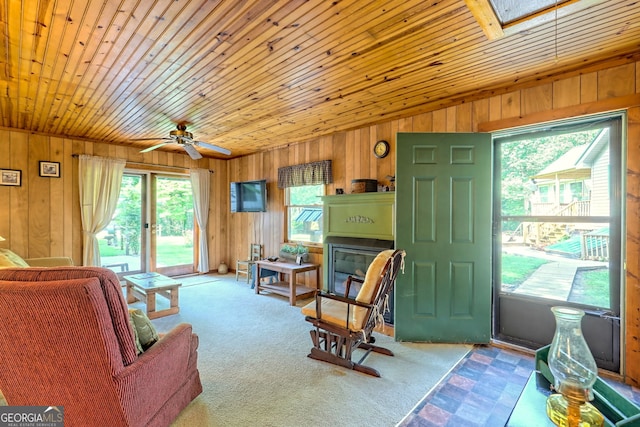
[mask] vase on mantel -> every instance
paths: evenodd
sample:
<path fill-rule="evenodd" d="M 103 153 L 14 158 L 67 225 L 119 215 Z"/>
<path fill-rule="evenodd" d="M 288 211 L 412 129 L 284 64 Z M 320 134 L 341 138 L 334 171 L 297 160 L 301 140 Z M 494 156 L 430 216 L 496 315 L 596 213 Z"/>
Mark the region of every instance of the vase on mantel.
<path fill-rule="evenodd" d="M 582 333 L 581 322 L 585 311 L 575 308 L 558 306 L 550 308 L 555 317 L 556 329 L 549 351 L 548 360 L 548 366 L 554 378 L 554 388 L 556 392 L 548 397 L 546 407 L 547 415 L 555 425 L 565 427 L 603 427 L 604 419 L 602 415 L 589 401 L 593 399 L 593 386 L 597 378 L 597 365 Z"/>

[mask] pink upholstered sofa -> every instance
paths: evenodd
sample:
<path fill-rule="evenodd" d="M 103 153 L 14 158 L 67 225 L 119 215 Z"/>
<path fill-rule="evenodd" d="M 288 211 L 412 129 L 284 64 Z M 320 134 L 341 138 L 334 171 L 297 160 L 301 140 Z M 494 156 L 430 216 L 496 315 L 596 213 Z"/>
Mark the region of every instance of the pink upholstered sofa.
<path fill-rule="evenodd" d="M 137 355 L 128 309 L 117 277 L 111 270 L 92 267 L 54 267 L 50 268 L 22 268 L 0 269 L 0 388 L 9 405 L 63 406 L 65 426 L 168 426 L 177 416 L 202 390 L 197 364 L 198 339 L 189 324 L 181 324 L 163 336 L 143 353 Z"/>

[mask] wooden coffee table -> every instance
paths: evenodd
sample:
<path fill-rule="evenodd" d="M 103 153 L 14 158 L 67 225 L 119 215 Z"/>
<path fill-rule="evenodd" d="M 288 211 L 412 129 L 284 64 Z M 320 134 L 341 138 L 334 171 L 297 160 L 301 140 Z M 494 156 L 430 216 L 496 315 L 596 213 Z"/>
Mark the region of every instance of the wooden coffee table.
<path fill-rule="evenodd" d="M 155 272 L 124 276 L 126 284 L 126 295 L 128 303 L 132 303 L 138 300 L 145 302 L 146 306 L 146 313 L 149 319 L 152 319 L 178 313 L 179 311 L 179 288 L 181 284 L 171 278 Z M 170 307 L 166 309 L 156 310 L 156 294 L 166 298 L 170 301 Z"/>
<path fill-rule="evenodd" d="M 320 282 L 319 264 L 304 263 L 299 265 L 295 263 L 285 262 L 261 260 L 255 262 L 257 271 L 256 278 L 255 294 L 259 294 L 260 290 L 264 290 L 288 297 L 290 305 L 295 306 L 297 298 L 309 297 L 315 295 L 317 287 Z M 296 274 L 315 270 L 316 274 L 316 288 L 312 288 L 301 284 L 296 284 Z M 272 283 L 260 283 L 261 269 L 266 269 L 278 272 L 279 277 L 279 281 Z M 289 276 L 289 281 L 284 281 L 282 275 L 285 274 Z"/>

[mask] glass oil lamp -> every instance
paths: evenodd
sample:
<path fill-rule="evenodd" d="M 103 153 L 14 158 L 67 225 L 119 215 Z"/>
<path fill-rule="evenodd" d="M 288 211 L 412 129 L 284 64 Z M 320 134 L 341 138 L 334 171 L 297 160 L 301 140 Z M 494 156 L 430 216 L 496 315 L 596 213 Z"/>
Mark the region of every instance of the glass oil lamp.
<path fill-rule="evenodd" d="M 604 419 L 602 415 L 589 401 L 593 399 L 593 386 L 597 378 L 597 365 L 583 336 L 581 328 L 582 318 L 585 314 L 583 310 L 567 307 L 552 307 L 551 310 L 555 316 L 556 330 L 549 350 L 548 365 L 554 377 L 554 388 L 556 392 L 548 397 L 546 407 L 547 415 L 555 425 L 565 427 L 582 427 L 603 426 Z"/>

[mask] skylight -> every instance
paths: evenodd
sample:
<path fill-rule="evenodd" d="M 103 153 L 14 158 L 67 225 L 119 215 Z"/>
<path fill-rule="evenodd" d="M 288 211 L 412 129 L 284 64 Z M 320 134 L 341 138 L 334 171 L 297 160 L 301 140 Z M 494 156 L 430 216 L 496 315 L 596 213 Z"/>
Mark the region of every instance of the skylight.
<path fill-rule="evenodd" d="M 596 4 L 602 3 L 607 0 L 465 0 L 465 2 L 486 35 L 490 39 L 495 39 L 526 31 L 550 21 L 556 20 Z"/>
<path fill-rule="evenodd" d="M 532 15 L 546 10 L 550 8 L 555 8 L 556 4 L 561 8 L 563 3 L 566 3 L 570 0 L 529 0 L 525 1 L 519 0 L 488 0 L 498 18 L 499 22 L 504 26 L 516 21 L 526 18 Z"/>

